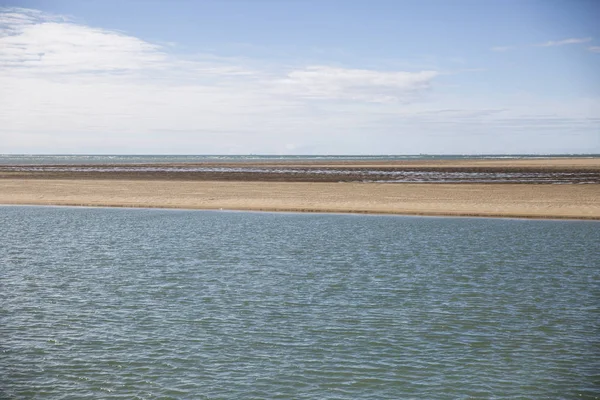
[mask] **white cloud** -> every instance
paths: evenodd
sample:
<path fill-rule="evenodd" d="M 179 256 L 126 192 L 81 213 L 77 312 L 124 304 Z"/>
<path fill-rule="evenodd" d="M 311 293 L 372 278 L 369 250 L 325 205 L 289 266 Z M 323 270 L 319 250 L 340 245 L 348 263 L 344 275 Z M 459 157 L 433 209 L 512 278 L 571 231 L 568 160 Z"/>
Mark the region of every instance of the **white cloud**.
<path fill-rule="evenodd" d="M 435 71 L 405 72 L 390 72 L 356 69 L 350 69 L 322 66 L 310 66 L 305 68 L 291 71 L 286 78 L 278 82 L 281 90 L 309 98 L 352 100 L 360 100 L 370 102 L 391 102 L 412 99 L 422 91 L 430 88 L 433 80 L 439 73 Z"/>
<path fill-rule="evenodd" d="M 21 8 L 16 7 L 12 8 L 4 8 L 0 7 L 0 25 L 4 31 L 4 34 L 13 32 L 17 32 L 25 26 L 43 22 L 57 21 L 58 22 L 64 22 L 68 20 L 65 16 L 60 16 L 44 13 L 38 10 Z"/>
<path fill-rule="evenodd" d="M 497 52 L 505 52 L 511 50 L 515 48 L 514 46 L 494 46 L 496 47 L 492 47 L 491 50 Z"/>
<path fill-rule="evenodd" d="M 599 53 L 600 53 L 600 46 L 589 46 L 588 49 L 590 52 Z"/>
<path fill-rule="evenodd" d="M 0 67 L 19 67 L 25 69 L 34 69 L 36 73 L 68 73 L 134 70 L 160 67 L 166 58 L 160 51 L 159 47 L 130 36 L 69 23 L 44 22 L 39 24 L 31 24 L 24 27 L 18 34 L 8 35 L 0 38 Z"/>
<path fill-rule="evenodd" d="M 538 47 L 552 47 L 568 45 L 573 44 L 579 44 L 591 42 L 592 38 L 590 37 L 586 37 L 584 38 L 571 38 L 555 41 L 546 41 L 548 42 L 533 45 L 531 46 Z M 495 46 L 490 49 L 491 51 L 498 52 L 505 52 L 511 50 L 517 49 L 517 46 Z"/>
<path fill-rule="evenodd" d="M 403 91 L 409 93 L 428 87 L 437 73 L 433 71 L 411 72 L 385 72 L 373 70 L 348 69 L 323 66 L 294 68 L 286 73 L 263 65 L 262 71 L 245 67 L 243 61 L 208 55 L 189 57 L 169 53 L 167 48 L 124 33 L 81 25 L 62 17 L 47 15 L 36 10 L 13 9 L 0 14 L 0 66 L 6 74 L 32 77 L 71 79 L 127 75 L 130 79 L 151 77 L 170 81 L 175 84 L 223 84 L 219 79 L 236 77 L 243 79 L 244 83 L 261 84 L 280 93 L 284 87 L 291 88 L 286 93 L 292 95 L 366 101 L 377 101 L 382 98 L 392 99 Z"/>
<path fill-rule="evenodd" d="M 548 41 L 544 43 L 538 45 L 538 46 L 545 47 L 559 46 L 571 44 L 578 44 L 590 42 L 592 39 L 591 37 L 588 37 L 584 38 L 571 38 L 555 41 Z"/>
<path fill-rule="evenodd" d="M 75 23 L 64 17 L 48 15 L 35 10 L 11 9 L 10 12 L 0 12 L 0 67 L 7 73 L 40 77 L 77 76 L 93 74 L 144 74 L 159 73 L 165 76 L 196 76 L 200 74 L 211 75 L 235 75 L 251 73 L 240 66 L 230 64 L 220 58 L 207 56 L 193 61 L 175 57 L 166 52 L 168 44 L 164 46 L 146 41 L 120 32 L 91 27 Z"/>

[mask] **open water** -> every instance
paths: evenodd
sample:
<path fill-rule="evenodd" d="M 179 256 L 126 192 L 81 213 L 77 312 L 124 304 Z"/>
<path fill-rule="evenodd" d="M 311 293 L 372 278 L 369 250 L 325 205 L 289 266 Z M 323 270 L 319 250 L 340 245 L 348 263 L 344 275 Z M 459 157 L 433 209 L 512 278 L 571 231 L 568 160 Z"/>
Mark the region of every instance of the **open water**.
<path fill-rule="evenodd" d="M 587 399 L 600 397 L 600 223 L 589 221 L 539 221 L 529 220 L 229 212 L 169 210 L 0 206 L 0 399 L 402 399 Z"/>
<path fill-rule="evenodd" d="M 553 154 L 549 155 L 537 154 L 505 155 L 506 154 L 492 155 L 428 155 L 424 154 L 416 155 L 252 155 L 121 155 L 70 154 L 60 155 L 0 154 L 0 165 L 49 165 L 126 164 L 149 164 L 211 163 L 215 162 L 234 163 L 279 161 L 373 161 L 401 161 L 412 160 L 419 161 L 438 160 L 507 159 L 563 158 L 571 157 L 599 158 L 600 154 Z"/>

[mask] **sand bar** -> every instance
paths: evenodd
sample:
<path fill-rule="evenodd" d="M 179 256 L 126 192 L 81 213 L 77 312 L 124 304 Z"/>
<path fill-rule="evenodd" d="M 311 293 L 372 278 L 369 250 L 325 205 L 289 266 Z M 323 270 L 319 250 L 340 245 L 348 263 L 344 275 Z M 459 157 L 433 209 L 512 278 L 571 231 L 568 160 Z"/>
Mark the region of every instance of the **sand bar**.
<path fill-rule="evenodd" d="M 398 161 L 315 161 L 307 162 L 271 161 L 267 162 L 155 164 L 146 170 L 138 165 L 101 165 L 106 171 L 98 171 L 98 165 L 44 166 L 34 168 L 4 165 L 0 167 L 0 204 L 106 206 L 278 211 L 338 212 L 425 215 L 600 219 L 600 157 L 581 157 L 575 158 L 432 160 Z M 385 183 L 390 177 L 390 171 L 400 172 L 392 178 L 437 176 L 437 183 Z M 492 180 L 486 183 L 460 181 L 463 176 Z M 282 168 L 300 168 L 294 171 L 272 173 Z M 199 171 L 197 166 L 214 168 L 218 171 Z M 254 170 L 243 172 L 226 169 L 241 167 Z M 327 172 L 314 174 L 315 169 Z"/>
<path fill-rule="evenodd" d="M 474 216 L 502 217 L 600 219 L 600 185 L 594 184 L 569 185 L 485 184 L 404 184 L 358 183 L 222 181 L 189 181 L 81 179 L 6 179 L 0 179 L 0 204 L 143 207 L 276 211 L 336 212 L 420 215 Z"/>

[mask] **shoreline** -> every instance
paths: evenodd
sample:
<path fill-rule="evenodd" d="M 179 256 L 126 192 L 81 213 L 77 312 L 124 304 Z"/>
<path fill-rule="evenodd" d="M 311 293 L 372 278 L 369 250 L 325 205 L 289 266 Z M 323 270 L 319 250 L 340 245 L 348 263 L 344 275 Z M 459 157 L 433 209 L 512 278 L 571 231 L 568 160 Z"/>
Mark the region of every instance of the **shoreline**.
<path fill-rule="evenodd" d="M 307 214 L 352 215 L 387 216 L 410 217 L 451 218 L 481 218 L 504 219 L 529 220 L 558 221 L 600 221 L 600 217 L 554 216 L 533 216 L 514 214 L 466 214 L 430 213 L 410 213 L 406 212 L 398 213 L 394 212 L 344 211 L 315 210 L 277 209 L 235 209 L 213 208 L 190 208 L 158 206 L 107 205 L 67 204 L 37 204 L 29 203 L 25 204 L 17 203 L 0 203 L 0 207 L 45 207 L 68 208 L 98 208 L 121 209 L 155 210 L 188 211 L 193 211 L 257 213 Z"/>
<path fill-rule="evenodd" d="M 550 219 L 600 220 L 600 184 L 578 185 L 526 184 L 470 184 L 423 183 L 415 184 L 295 182 L 217 181 L 116 180 L 96 179 L 6 179 L 0 179 L 0 204 L 11 205 L 151 208 L 202 210 L 338 213 L 429 216 Z"/>
<path fill-rule="evenodd" d="M 14 164 L 8 163 L 4 164 L 0 163 L 0 169 L 7 167 L 34 167 L 38 166 L 61 167 L 73 166 L 82 167 L 117 166 L 127 167 L 150 166 L 188 166 L 192 167 L 197 166 L 234 167 L 250 166 L 279 167 L 328 167 L 351 168 L 380 167 L 403 168 L 491 168 L 495 169 L 516 168 L 583 169 L 600 170 L 600 156 L 584 157 L 537 158 L 529 159 L 513 158 L 459 159 L 448 159 L 426 160 L 419 159 L 411 160 L 306 160 L 293 159 L 222 161 L 207 160 L 203 161 L 176 162 L 172 161 L 164 162 L 153 162 L 125 163 L 113 162 L 91 163 L 43 163 L 39 164 L 21 163 Z"/>

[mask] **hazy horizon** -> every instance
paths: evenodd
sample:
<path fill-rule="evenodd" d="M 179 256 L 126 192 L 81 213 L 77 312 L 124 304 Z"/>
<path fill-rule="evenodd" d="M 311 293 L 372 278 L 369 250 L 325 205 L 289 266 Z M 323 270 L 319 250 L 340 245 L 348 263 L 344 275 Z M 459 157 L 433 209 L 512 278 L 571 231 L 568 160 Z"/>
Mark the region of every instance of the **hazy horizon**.
<path fill-rule="evenodd" d="M 600 153 L 434 153 L 404 154 L 395 154 L 391 153 L 387 154 L 363 153 L 349 153 L 345 154 L 341 153 L 284 154 L 276 153 L 220 153 L 209 153 L 203 154 L 187 153 L 0 153 L 0 157 L 31 156 L 95 156 L 99 157 L 104 156 L 140 156 L 179 157 L 216 157 L 220 156 L 227 157 L 245 157 L 249 156 L 266 157 L 342 157 L 346 156 L 350 157 L 354 156 L 359 157 L 384 157 L 388 156 L 393 157 L 417 157 L 421 156 L 442 157 L 448 157 L 457 156 L 462 157 L 477 156 L 490 157 L 497 156 L 502 157 L 525 156 L 545 156 L 560 157 L 583 156 L 588 157 L 595 156 L 600 156 Z"/>

